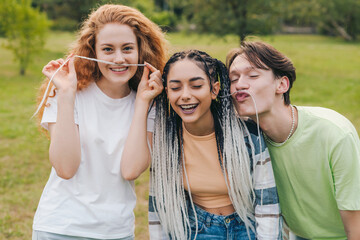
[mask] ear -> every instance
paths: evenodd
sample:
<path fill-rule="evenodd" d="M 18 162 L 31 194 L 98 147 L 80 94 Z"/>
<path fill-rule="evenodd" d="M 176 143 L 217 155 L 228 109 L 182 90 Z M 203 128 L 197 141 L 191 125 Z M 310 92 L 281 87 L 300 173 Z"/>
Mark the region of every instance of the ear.
<path fill-rule="evenodd" d="M 276 93 L 279 94 L 283 94 L 287 92 L 289 88 L 290 84 L 289 80 L 287 76 L 284 76 L 279 79 L 278 78 L 278 83 L 276 89 Z"/>
<path fill-rule="evenodd" d="M 214 101 L 217 97 L 220 89 L 220 84 L 219 82 L 215 82 L 212 86 L 212 90 L 211 92 L 212 96 L 211 96 Z"/>

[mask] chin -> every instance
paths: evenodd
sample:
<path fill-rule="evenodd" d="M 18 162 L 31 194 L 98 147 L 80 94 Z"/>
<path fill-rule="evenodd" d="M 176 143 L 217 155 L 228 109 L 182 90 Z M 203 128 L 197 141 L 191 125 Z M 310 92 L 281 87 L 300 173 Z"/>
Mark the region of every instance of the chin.
<path fill-rule="evenodd" d="M 184 116 L 180 116 L 182 120 L 183 123 L 190 124 L 196 121 L 197 120 L 191 119 L 193 118 L 189 119 L 191 118 L 185 116 L 184 118 Z"/>
<path fill-rule="evenodd" d="M 240 115 L 242 117 L 250 117 L 255 116 L 256 118 L 256 111 L 255 113 L 254 109 L 250 109 L 241 107 L 237 107 L 236 110 L 239 116 Z"/>

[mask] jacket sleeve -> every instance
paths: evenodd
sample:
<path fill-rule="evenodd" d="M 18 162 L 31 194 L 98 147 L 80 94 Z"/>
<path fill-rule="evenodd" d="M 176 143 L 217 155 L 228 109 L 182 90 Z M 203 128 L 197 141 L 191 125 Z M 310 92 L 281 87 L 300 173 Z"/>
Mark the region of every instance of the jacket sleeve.
<path fill-rule="evenodd" d="M 268 240 L 273 239 L 282 239 L 282 219 L 279 201 L 270 155 L 263 137 L 262 133 L 257 131 L 256 123 L 246 123 L 249 130 L 250 138 L 253 142 L 254 148 L 250 155 L 253 166 L 253 177 L 255 197 L 255 211 L 256 231 L 257 239 L 264 239 Z"/>
<path fill-rule="evenodd" d="M 167 235 L 163 230 L 161 223 L 156 210 L 156 199 L 153 193 L 153 188 L 151 184 L 151 175 L 150 173 L 150 177 L 149 196 L 149 207 L 148 214 L 149 230 L 149 234 L 150 240 L 165 240 L 169 239 Z"/>

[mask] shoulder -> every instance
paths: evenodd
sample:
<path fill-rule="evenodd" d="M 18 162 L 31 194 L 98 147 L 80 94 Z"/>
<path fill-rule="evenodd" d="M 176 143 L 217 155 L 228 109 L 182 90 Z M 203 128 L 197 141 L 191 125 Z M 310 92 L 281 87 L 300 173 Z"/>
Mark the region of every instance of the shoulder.
<path fill-rule="evenodd" d="M 336 132 L 337 134 L 342 133 L 344 134 L 356 132 L 356 130 L 352 123 L 343 115 L 331 109 L 320 107 L 311 107 L 297 106 L 300 115 L 304 120 L 308 124 L 319 129 L 326 129 L 329 131 Z"/>

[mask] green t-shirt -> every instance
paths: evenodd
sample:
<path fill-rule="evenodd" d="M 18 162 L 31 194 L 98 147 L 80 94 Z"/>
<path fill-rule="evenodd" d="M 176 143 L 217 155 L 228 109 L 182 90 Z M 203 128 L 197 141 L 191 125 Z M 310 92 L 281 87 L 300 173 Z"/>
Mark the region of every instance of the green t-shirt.
<path fill-rule="evenodd" d="M 268 144 L 271 157 L 280 201 L 280 205 L 285 221 L 293 232 L 300 237 L 311 239 L 347 239 L 339 210 L 360 210 L 360 144 L 358 135 L 353 125 L 343 116 L 333 110 L 317 107 L 298 107 L 298 126 L 294 134 L 284 145 L 277 147 Z"/>

